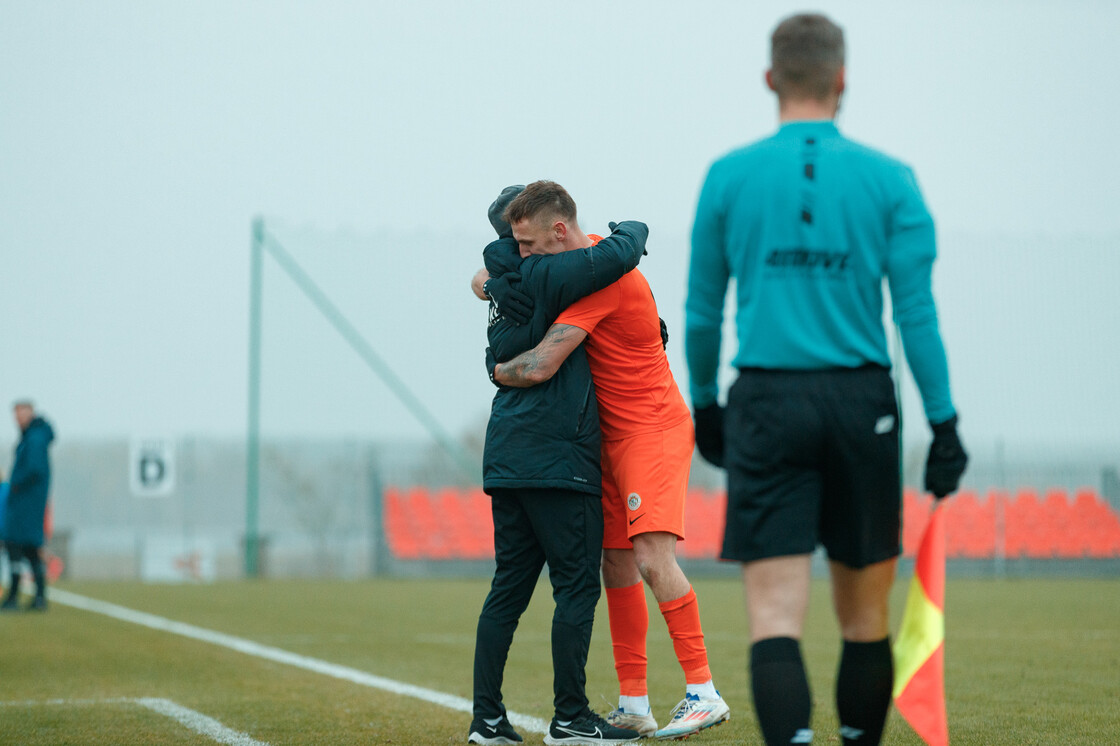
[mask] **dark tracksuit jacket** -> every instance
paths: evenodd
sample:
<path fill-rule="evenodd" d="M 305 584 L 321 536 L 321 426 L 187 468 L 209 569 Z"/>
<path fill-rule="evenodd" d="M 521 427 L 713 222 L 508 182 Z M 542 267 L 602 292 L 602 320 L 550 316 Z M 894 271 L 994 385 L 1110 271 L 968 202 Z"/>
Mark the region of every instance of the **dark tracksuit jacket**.
<path fill-rule="evenodd" d="M 16 448 L 12 467 L 6 511 L 1 540 L 10 544 L 40 547 L 44 544 L 44 518 L 51 477 L 48 449 L 54 439 L 53 429 L 47 421 L 40 417 L 35 417 L 23 432 Z"/>

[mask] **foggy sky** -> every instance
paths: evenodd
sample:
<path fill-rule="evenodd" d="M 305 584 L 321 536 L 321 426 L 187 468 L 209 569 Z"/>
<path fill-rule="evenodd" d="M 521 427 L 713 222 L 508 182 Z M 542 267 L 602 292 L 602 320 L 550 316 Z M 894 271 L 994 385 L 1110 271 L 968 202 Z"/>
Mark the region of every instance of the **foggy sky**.
<path fill-rule="evenodd" d="M 776 104 L 762 84 L 769 33 L 780 18 L 804 7 L 787 2 L 571 2 L 564 5 L 499 2 L 0 3 L 0 405 L 29 395 L 54 420 L 61 436 L 242 435 L 246 417 L 250 221 L 259 214 L 453 435 L 479 429 L 493 392 L 482 370 L 485 306 L 468 295 L 467 283 L 491 234 L 484 209 L 504 185 L 550 177 L 574 194 L 585 230 L 604 232 L 608 220 L 641 219 L 651 226 L 650 253 L 642 265 L 671 329 L 670 358 L 679 384 L 688 390 L 681 346 L 688 233 L 701 179 L 713 159 L 776 128 Z M 1119 343 L 1120 155 L 1113 133 L 1120 111 L 1119 5 L 1111 2 L 954 2 L 907 4 L 878 1 L 819 3 L 847 32 L 849 87 L 838 124 L 844 132 L 914 166 L 942 238 L 935 286 L 963 433 L 977 441 L 1120 443 Z M 265 270 L 264 433 L 424 438 L 424 432 L 270 262 Z"/>

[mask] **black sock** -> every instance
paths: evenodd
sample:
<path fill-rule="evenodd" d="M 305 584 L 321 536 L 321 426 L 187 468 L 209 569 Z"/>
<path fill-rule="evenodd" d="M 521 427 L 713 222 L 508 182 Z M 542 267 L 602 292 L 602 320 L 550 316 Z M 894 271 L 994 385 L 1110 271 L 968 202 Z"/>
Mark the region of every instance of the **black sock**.
<path fill-rule="evenodd" d="M 4 597 L 3 602 L 6 603 L 13 600 L 17 597 L 18 590 L 21 578 L 21 574 L 17 571 L 13 570 L 10 577 L 10 584 L 7 592 Z"/>
<path fill-rule="evenodd" d="M 893 660 L 888 637 L 876 642 L 858 642 L 844 641 L 836 686 L 836 702 L 843 743 L 847 746 L 863 746 L 880 743 L 892 693 L 893 683 Z"/>
<path fill-rule="evenodd" d="M 36 584 L 36 598 L 45 598 L 46 592 L 45 566 L 37 551 L 30 561 L 33 577 Z"/>
<path fill-rule="evenodd" d="M 771 746 L 811 742 L 812 732 L 810 728 L 811 700 L 809 687 L 800 651 L 798 640 L 786 636 L 760 640 L 752 645 L 750 659 L 750 676 L 755 709 L 766 743 Z"/>

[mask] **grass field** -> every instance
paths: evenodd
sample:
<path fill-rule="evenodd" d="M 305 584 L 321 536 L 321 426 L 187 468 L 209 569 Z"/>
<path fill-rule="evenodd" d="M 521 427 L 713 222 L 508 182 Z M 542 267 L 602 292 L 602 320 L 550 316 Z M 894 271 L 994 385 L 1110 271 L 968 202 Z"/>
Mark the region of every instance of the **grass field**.
<path fill-rule="evenodd" d="M 55 602 L 48 613 L 0 615 L 0 744 L 176 744 L 199 743 L 340 744 L 464 744 L 469 714 L 165 631 L 161 631 Z M 1007 581 L 951 579 L 948 585 L 946 677 L 951 739 L 953 744 L 1120 744 L 1120 582 L 1113 580 L 1049 580 Z M 474 623 L 488 586 L 485 580 L 392 580 L 354 582 L 269 581 L 171 587 L 128 583 L 62 583 L 60 589 L 372 674 L 470 699 Z M 696 582 L 715 681 L 732 708 L 732 721 L 690 740 L 697 744 L 762 744 L 753 719 L 745 670 L 747 651 L 741 588 L 736 580 L 715 579 Z M 551 675 L 548 642 L 551 598 L 542 584 L 519 628 L 509 660 L 505 690 L 509 710 L 543 719 L 551 717 Z M 816 744 L 839 743 L 831 698 L 838 643 L 825 583 L 816 582 L 804 644 L 813 689 Z M 683 693 L 683 681 L 663 624 L 651 599 L 650 688 L 654 712 L 662 723 Z M 601 603 L 588 669 L 588 695 L 597 710 L 616 694 L 605 608 Z M 188 721 L 218 723 L 235 735 L 224 741 L 160 711 L 153 701 L 189 712 Z M 884 743 L 921 744 L 905 723 L 892 711 Z M 909 579 L 895 584 L 895 629 Z M 527 745 L 543 743 L 539 734 L 524 733 Z"/>

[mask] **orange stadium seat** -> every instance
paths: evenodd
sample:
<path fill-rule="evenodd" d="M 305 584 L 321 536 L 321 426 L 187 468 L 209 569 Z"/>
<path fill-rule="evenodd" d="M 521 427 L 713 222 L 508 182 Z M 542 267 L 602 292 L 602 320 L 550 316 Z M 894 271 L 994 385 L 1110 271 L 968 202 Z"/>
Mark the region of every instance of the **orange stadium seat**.
<path fill-rule="evenodd" d="M 1044 518 L 1052 555 L 1061 558 L 1081 558 L 1084 554 L 1085 536 L 1077 516 L 1065 490 L 1052 489 L 1048 491 L 1043 506 Z"/>
<path fill-rule="evenodd" d="M 902 542 L 902 548 L 904 556 L 911 557 L 915 556 L 923 533 L 928 522 L 933 500 L 927 495 L 920 495 L 917 490 L 906 488 L 903 493 Z"/>
<path fill-rule="evenodd" d="M 946 556 L 951 558 L 964 556 L 971 529 L 975 524 L 980 511 L 975 492 L 970 490 L 962 490 L 945 503 L 942 509 L 946 511 Z"/>
<path fill-rule="evenodd" d="M 967 490 L 961 492 L 947 503 L 947 556 L 974 559 L 994 556 L 995 546 L 995 500 L 988 496 L 981 502 L 974 491 Z"/>
<path fill-rule="evenodd" d="M 493 556 L 493 531 L 489 498 L 479 489 L 465 491 L 451 488 L 443 489 L 434 494 L 421 487 L 404 489 L 389 487 L 384 492 L 384 529 L 391 553 L 399 559 L 430 559 L 443 560 L 466 559 L 485 559 Z"/>
<path fill-rule="evenodd" d="M 1001 553 L 1006 557 L 1006 534 L 1007 514 L 1011 500 L 1008 493 L 1001 489 L 990 489 L 988 495 L 988 502 L 992 516 L 993 545 L 992 556 Z"/>
<path fill-rule="evenodd" d="M 682 557 L 698 559 L 717 559 L 721 550 L 725 517 L 726 495 L 723 490 L 691 490 L 686 497 L 686 510 L 685 541 L 679 543 L 678 552 Z"/>
<path fill-rule="evenodd" d="M 417 559 L 422 556 L 423 550 L 411 522 L 405 496 L 400 490 L 390 487 L 385 490 L 384 497 L 384 524 L 383 529 L 391 553 L 396 557 L 402 559 Z"/>
<path fill-rule="evenodd" d="M 482 559 L 493 556 L 493 527 L 489 499 L 481 490 L 466 491 L 447 489 L 440 492 L 437 503 L 444 522 L 447 527 L 451 556 L 460 559 Z"/>
<path fill-rule="evenodd" d="M 1120 557 L 1120 518 L 1107 502 L 1102 499 L 1092 490 L 1084 489 L 1077 492 L 1074 505 L 1080 528 L 1085 538 L 1084 545 L 1085 555 L 1094 558 Z"/>
<path fill-rule="evenodd" d="M 967 556 L 971 558 L 989 558 L 995 556 L 996 534 L 996 523 L 997 499 L 989 493 L 980 504 L 980 511 L 977 524 L 973 529 L 967 549 Z"/>
<path fill-rule="evenodd" d="M 445 558 L 463 558 L 470 541 L 469 526 L 464 523 L 467 519 L 463 509 L 459 491 L 452 488 L 442 488 L 432 499 L 434 508 L 443 529 L 444 546 L 439 549 Z"/>
<path fill-rule="evenodd" d="M 468 523 L 471 528 L 471 538 L 467 545 L 469 558 L 476 559 L 492 558 L 494 554 L 493 535 L 493 524 L 490 497 L 479 487 L 468 492 L 464 497 L 465 503 L 464 507 L 468 517 Z"/>
<path fill-rule="evenodd" d="M 423 558 L 430 559 L 452 559 L 452 546 L 450 538 L 450 528 L 448 523 L 436 508 L 435 501 L 426 489 L 416 488 L 408 493 L 407 504 L 414 521 L 414 526 L 419 535 L 418 540 L 422 548 Z"/>
<path fill-rule="evenodd" d="M 945 503 L 947 557 L 977 560 L 996 556 L 1000 542 L 1007 558 L 1120 558 L 1120 515 L 1090 487 L 1077 490 L 1072 499 L 1066 489 L 1048 489 L 1042 501 L 1034 488 L 1020 488 L 1012 500 L 1005 490 L 992 489 L 982 498 L 973 490 L 964 490 Z M 388 487 L 384 493 L 384 533 L 393 557 L 406 560 L 484 559 L 493 557 L 493 530 L 489 497 L 480 489 L 442 489 L 434 493 L 422 487 L 406 488 Z M 693 559 L 718 559 L 725 520 L 726 495 L 723 490 L 691 490 L 687 497 L 686 540 L 678 546 L 681 557 Z M 932 497 L 907 488 L 903 494 L 902 550 L 905 556 L 914 556 L 932 508 Z"/>
<path fill-rule="evenodd" d="M 1005 513 L 1005 555 L 1010 558 L 1042 556 L 1036 539 L 1038 518 L 1041 512 L 1036 491 L 1029 489 L 1022 489 L 1014 499 L 1007 502 Z"/>

